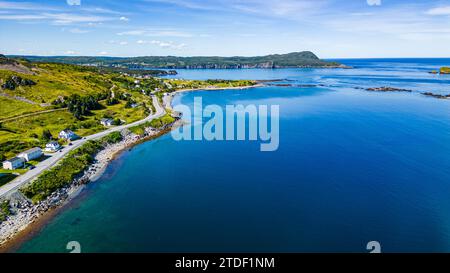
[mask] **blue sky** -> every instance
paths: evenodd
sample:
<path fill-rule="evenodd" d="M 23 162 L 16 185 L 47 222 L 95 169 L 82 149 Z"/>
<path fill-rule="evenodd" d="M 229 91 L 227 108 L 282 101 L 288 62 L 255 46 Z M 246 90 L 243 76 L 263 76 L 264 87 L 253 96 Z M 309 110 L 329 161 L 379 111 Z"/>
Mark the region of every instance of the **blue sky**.
<path fill-rule="evenodd" d="M 131 0 L 124 1 L 86 0 L 42 0 L 28 1 L 0 0 L 0 54 L 39 55 L 139 56 L 150 55 L 200 56 L 205 55 L 232 56 L 251 56 L 309 50 L 324 58 L 397 57 L 450 57 L 450 1 L 396 0 Z"/>

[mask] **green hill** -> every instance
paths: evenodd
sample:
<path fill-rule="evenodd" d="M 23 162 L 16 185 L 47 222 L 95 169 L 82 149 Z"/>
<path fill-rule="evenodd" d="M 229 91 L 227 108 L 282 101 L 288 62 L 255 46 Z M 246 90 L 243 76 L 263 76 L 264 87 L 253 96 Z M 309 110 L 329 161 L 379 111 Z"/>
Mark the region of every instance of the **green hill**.
<path fill-rule="evenodd" d="M 82 136 L 98 132 L 105 129 L 99 122 L 104 116 L 122 120 L 127 123 L 142 119 L 148 115 L 152 108 L 152 102 L 150 97 L 141 91 L 147 87 L 137 88 L 133 78 L 115 73 L 100 73 L 94 69 L 73 65 L 49 63 L 28 63 L 29 74 L 16 72 L 16 66 L 23 66 L 20 60 L 16 63 L 8 63 L 14 67 L 0 68 L 0 161 L 13 156 L 17 153 L 35 146 L 43 146 L 49 140 L 42 137 L 44 130 L 48 130 L 55 138 L 61 130 L 69 128 Z M 159 79 L 148 79 L 155 85 L 163 86 Z M 133 103 L 134 107 L 130 107 Z"/>
<path fill-rule="evenodd" d="M 250 57 L 219 57 L 215 56 L 209 57 L 191 57 L 159 56 L 133 57 L 128 58 L 108 57 L 88 57 L 84 56 L 76 57 L 70 57 L 58 56 L 53 57 L 25 56 L 28 60 L 36 62 L 53 62 L 74 64 L 131 68 L 154 68 L 177 69 L 215 69 L 258 68 L 277 68 L 310 67 L 340 67 L 339 63 L 321 60 L 313 53 L 308 51 L 285 54 L 277 54 L 264 56 Z"/>

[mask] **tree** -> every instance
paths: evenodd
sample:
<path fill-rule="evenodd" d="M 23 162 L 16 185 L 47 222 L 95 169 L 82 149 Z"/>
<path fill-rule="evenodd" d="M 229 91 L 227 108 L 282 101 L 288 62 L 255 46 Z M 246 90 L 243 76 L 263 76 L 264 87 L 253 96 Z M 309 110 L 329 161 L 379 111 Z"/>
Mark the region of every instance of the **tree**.
<path fill-rule="evenodd" d="M 129 100 L 127 100 L 125 107 L 126 108 L 131 108 L 132 106 L 132 102 Z"/>
<path fill-rule="evenodd" d="M 115 118 L 113 121 L 113 125 L 115 125 L 116 126 L 121 124 L 121 120 L 119 118 Z"/>
<path fill-rule="evenodd" d="M 44 129 L 42 133 L 42 139 L 48 141 L 53 139 L 53 137 L 51 133 L 48 129 Z"/>
<path fill-rule="evenodd" d="M 115 98 L 108 98 L 107 101 L 107 105 L 109 106 L 114 105 L 119 103 L 119 100 L 118 99 L 114 97 Z"/>

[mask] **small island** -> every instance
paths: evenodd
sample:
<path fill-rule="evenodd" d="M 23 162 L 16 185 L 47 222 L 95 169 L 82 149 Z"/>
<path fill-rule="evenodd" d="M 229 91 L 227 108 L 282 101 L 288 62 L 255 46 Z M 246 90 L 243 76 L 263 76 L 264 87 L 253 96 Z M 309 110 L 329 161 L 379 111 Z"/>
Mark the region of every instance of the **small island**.
<path fill-rule="evenodd" d="M 397 88 L 389 87 L 378 87 L 374 88 L 369 88 L 365 89 L 366 91 L 379 92 L 412 92 L 412 90 L 406 89 Z"/>
<path fill-rule="evenodd" d="M 450 67 L 442 67 L 440 70 L 440 74 L 450 74 Z"/>
<path fill-rule="evenodd" d="M 428 73 L 433 74 L 437 74 L 446 75 L 450 74 L 450 67 L 442 67 L 438 70 L 440 71 L 434 70 Z"/>

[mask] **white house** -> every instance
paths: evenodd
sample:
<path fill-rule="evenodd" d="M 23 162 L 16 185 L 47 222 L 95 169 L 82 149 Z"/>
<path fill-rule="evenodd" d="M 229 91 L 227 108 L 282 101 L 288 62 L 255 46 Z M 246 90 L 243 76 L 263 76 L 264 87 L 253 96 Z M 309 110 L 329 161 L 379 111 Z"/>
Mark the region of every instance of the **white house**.
<path fill-rule="evenodd" d="M 18 156 L 19 158 L 23 158 L 26 161 L 30 161 L 39 158 L 43 155 L 41 148 L 37 147 L 30 149 L 19 154 Z"/>
<path fill-rule="evenodd" d="M 58 142 L 54 141 L 47 143 L 46 146 L 45 151 L 50 152 L 55 152 L 61 149 L 61 147 Z"/>
<path fill-rule="evenodd" d="M 69 140 L 73 140 L 78 138 L 78 137 L 75 133 L 68 129 L 66 129 L 62 131 L 59 134 L 59 138 Z"/>
<path fill-rule="evenodd" d="M 3 162 L 3 167 L 4 169 L 13 170 L 15 169 L 24 167 L 24 163 L 25 163 L 24 159 L 19 157 L 14 157 L 14 158 L 7 160 Z"/>
<path fill-rule="evenodd" d="M 109 118 L 104 118 L 103 119 L 102 118 L 100 122 L 103 126 L 107 126 L 106 127 L 114 125 L 114 120 Z"/>

